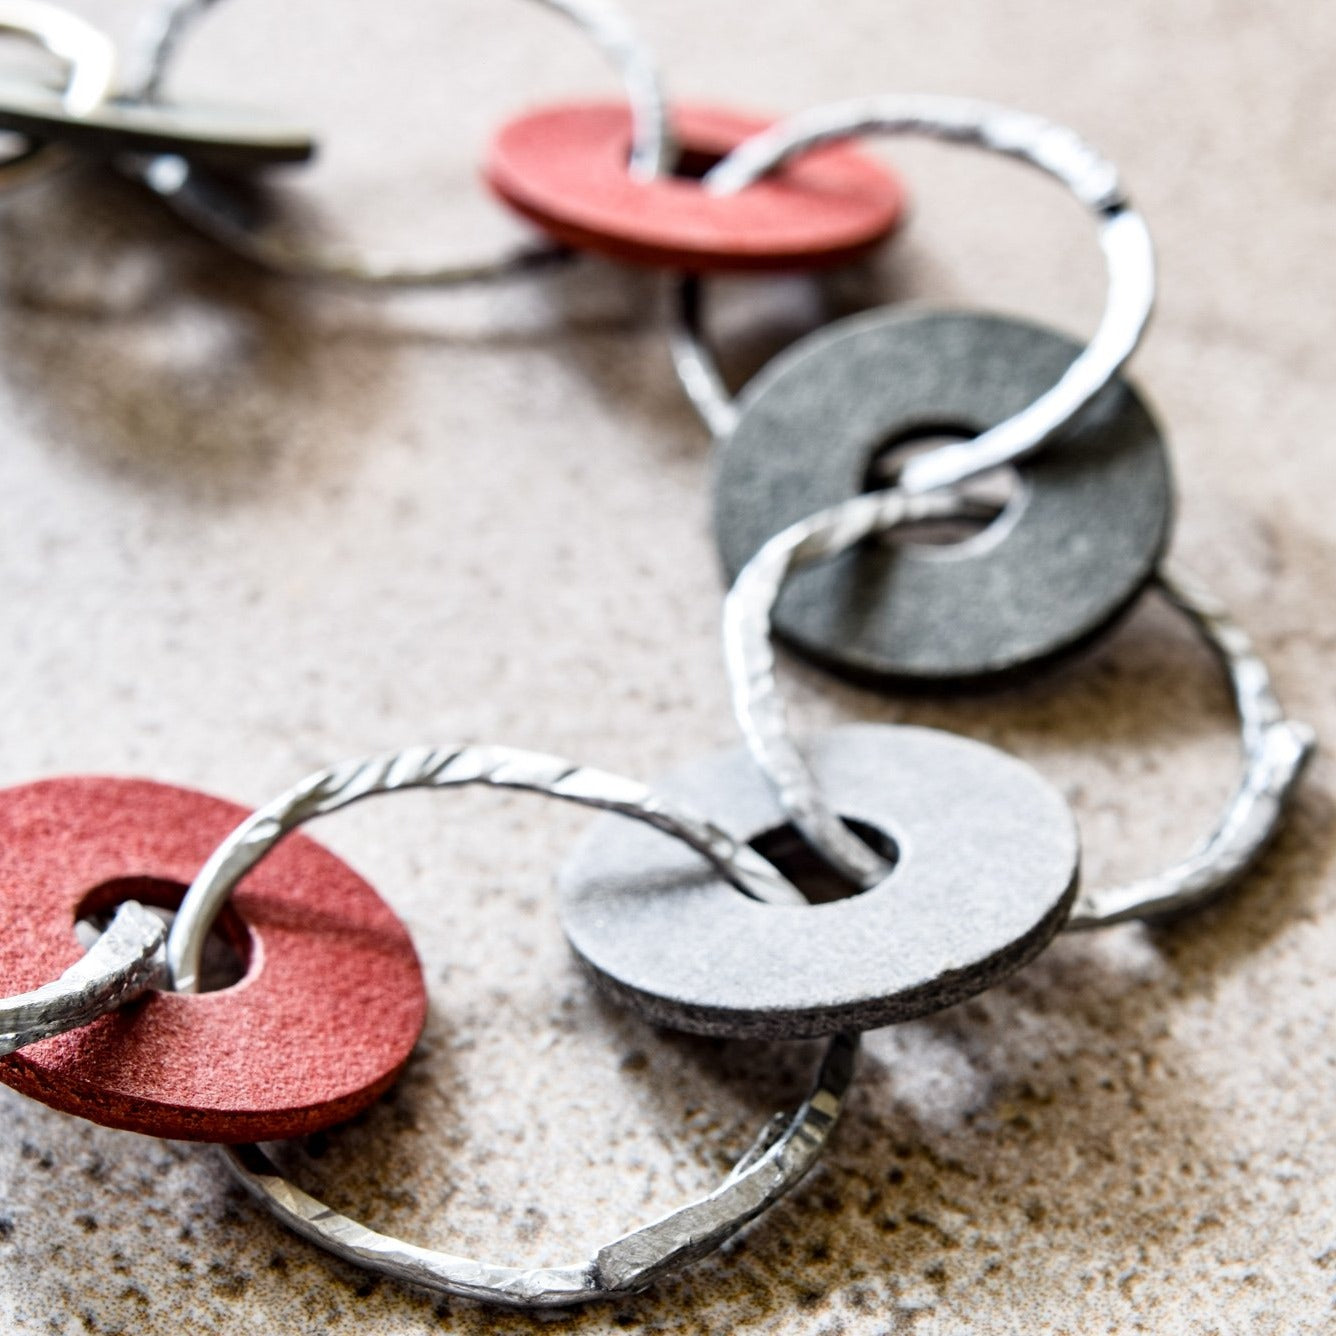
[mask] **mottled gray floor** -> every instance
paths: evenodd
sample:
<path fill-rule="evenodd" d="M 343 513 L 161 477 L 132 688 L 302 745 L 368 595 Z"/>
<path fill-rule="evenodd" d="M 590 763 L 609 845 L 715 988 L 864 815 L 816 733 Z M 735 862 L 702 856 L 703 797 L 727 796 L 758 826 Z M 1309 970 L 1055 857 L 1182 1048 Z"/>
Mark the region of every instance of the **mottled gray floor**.
<path fill-rule="evenodd" d="M 0 782 L 71 770 L 146 774 L 257 803 L 323 761 L 418 740 L 503 740 L 646 776 L 734 740 L 715 642 L 720 590 L 709 534 L 708 444 L 671 378 L 648 283 L 587 263 L 559 279 L 468 295 L 361 300 L 265 282 L 197 242 L 128 189 L 75 179 L 0 201 L 0 700 L 6 722 Z M 1331 763 L 1318 762 L 1290 829 L 1246 888 L 1220 908 L 1155 933 L 1132 927 L 1061 943 L 1007 986 L 937 1018 L 871 1036 L 862 1087 L 827 1164 L 732 1251 L 639 1299 L 564 1319 L 566 1330 L 809 1335 L 1324 1332 L 1336 1321 L 1334 986 Z M 1303 3 L 858 0 L 838 6 L 638 0 L 631 11 L 661 50 L 675 90 L 780 111 L 855 91 L 930 89 L 1005 99 L 1071 122 L 1119 161 L 1160 243 L 1163 304 L 1134 369 L 1176 448 L 1183 502 L 1176 549 L 1221 591 L 1268 652 L 1290 710 L 1335 736 L 1330 340 L 1336 221 L 1332 10 Z M 583 818 L 537 801 L 474 795 L 398 799 L 333 819 L 318 832 L 373 878 L 409 922 L 429 967 L 433 1013 L 419 1054 L 391 1100 L 314 1147 L 300 1175 L 342 1207 L 407 1236 L 498 1259 L 563 1261 L 709 1184 L 771 1109 L 800 1091 L 812 1054 L 658 1036 L 600 1003 L 572 964 L 555 925 L 550 879 Z M 237 1195 L 208 1152 L 89 1127 L 0 1091 L 0 1316 L 16 1332 L 537 1333 L 539 1322 L 454 1304 L 332 1264 Z M 181 81 L 310 114 L 333 138 L 318 201 L 359 237 L 479 252 L 506 228 L 473 185 L 472 162 L 490 120 L 529 100 L 614 82 L 557 20 L 503 0 L 401 0 L 395 5 L 233 0 L 182 64 Z M 1091 878 L 1143 871 L 1190 844 L 1230 785 L 1234 754 L 1228 705 L 1210 662 L 1169 613 L 1151 606 L 1081 661 L 1027 687 L 961 699 L 883 699 L 789 662 L 785 687 L 805 728 L 854 717 L 940 724 L 1017 750 L 1065 788 L 1081 814 Z M 917 193 L 914 223 L 880 267 L 845 289 L 1026 313 L 1080 334 L 1097 318 L 1101 270 L 1084 218 L 1056 189 L 1016 168 L 941 149 L 894 149 Z M 739 376 L 816 316 L 809 288 L 730 284 L 718 328 Z M 132 3 L 79 6 L 126 32 Z"/>

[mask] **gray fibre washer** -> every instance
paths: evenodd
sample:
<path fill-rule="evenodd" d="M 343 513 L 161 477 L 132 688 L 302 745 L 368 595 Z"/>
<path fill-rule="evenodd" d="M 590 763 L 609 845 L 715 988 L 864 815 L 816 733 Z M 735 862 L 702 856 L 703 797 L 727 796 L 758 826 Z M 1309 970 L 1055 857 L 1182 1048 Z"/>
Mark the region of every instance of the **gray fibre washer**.
<path fill-rule="evenodd" d="M 805 749 L 820 784 L 842 815 L 892 838 L 899 858 L 886 880 L 862 894 L 824 904 L 778 907 L 749 898 L 677 841 L 613 815 L 591 826 L 559 875 L 560 912 L 568 940 L 601 987 L 654 1023 L 705 1034 L 753 1038 L 804 1038 L 902 1021 L 944 1008 L 991 986 L 1033 958 L 1065 923 L 1076 889 L 1079 857 L 1076 824 L 1063 797 L 1028 765 L 996 749 L 940 730 L 858 723 L 820 734 Z M 740 841 L 750 842 L 785 825 L 785 816 L 745 748 L 706 758 L 668 777 L 655 790 L 705 814 Z"/>
<path fill-rule="evenodd" d="M 964 681 L 1017 672 L 1082 644 L 1115 620 L 1151 579 L 1168 540 L 1174 505 L 1168 452 L 1156 423 L 1136 393 L 1120 378 L 1109 385 L 1058 439 L 1016 468 L 1020 486 L 992 525 L 954 545 L 872 545 L 794 576 L 777 604 L 775 630 L 798 651 L 855 677 L 930 682 Z M 943 431 L 977 433 L 1016 413 L 1054 384 L 1081 350 L 1078 344 L 1045 328 L 1005 317 L 964 313 L 878 311 L 830 324 L 775 359 L 743 390 L 736 427 L 719 443 L 715 495 L 716 539 L 730 581 L 766 539 L 809 514 L 866 490 L 870 467 L 882 446 Z"/>

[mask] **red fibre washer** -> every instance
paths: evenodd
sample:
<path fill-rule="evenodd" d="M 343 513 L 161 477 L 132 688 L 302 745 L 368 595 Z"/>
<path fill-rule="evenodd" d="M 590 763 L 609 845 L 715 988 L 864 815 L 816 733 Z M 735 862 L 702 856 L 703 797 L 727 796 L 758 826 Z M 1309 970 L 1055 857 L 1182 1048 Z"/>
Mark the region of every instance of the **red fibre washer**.
<path fill-rule="evenodd" d="M 0 1060 L 0 1081 L 44 1103 L 105 1125 L 168 1138 L 231 1143 L 297 1137 L 337 1123 L 364 1109 L 389 1087 L 408 1058 L 425 1018 L 426 996 L 418 959 L 407 931 L 373 888 L 337 857 L 302 835 L 286 838 L 237 890 L 222 926 L 247 964 L 245 978 L 230 988 L 197 995 L 154 992 L 81 1029 L 46 1039 Z M 71 776 L 0 790 L 0 994 L 13 995 L 55 979 L 84 954 L 74 935 L 77 919 L 129 898 L 173 909 L 213 848 L 249 813 L 242 808 L 199 792 L 141 780 Z"/>
<path fill-rule="evenodd" d="M 563 244 L 638 265 L 694 272 L 812 269 L 850 261 L 875 246 L 902 221 L 906 194 L 899 178 L 871 158 L 844 144 L 815 149 L 733 196 L 712 196 L 686 175 L 638 181 L 627 173 L 632 127 L 627 107 L 618 103 L 580 103 L 540 109 L 507 122 L 492 140 L 484 168 L 485 181 L 501 200 Z M 685 169 L 703 171 L 745 139 L 766 128 L 770 121 L 721 109 L 676 105 L 672 118 Z"/>

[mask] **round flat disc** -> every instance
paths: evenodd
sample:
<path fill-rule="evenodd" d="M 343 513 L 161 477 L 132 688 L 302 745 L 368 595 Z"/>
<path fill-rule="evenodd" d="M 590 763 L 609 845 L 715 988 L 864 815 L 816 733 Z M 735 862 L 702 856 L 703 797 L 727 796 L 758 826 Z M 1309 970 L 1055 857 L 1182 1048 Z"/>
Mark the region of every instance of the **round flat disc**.
<path fill-rule="evenodd" d="M 683 175 L 640 181 L 628 174 L 632 121 L 624 104 L 567 104 L 535 111 L 505 124 L 490 145 L 483 175 L 498 198 L 563 244 L 633 264 L 691 272 L 816 268 L 847 262 L 878 244 L 901 221 L 905 198 L 901 182 L 877 162 L 846 145 L 816 150 L 735 195 L 714 196 Z M 672 117 L 684 164 L 706 167 L 770 122 L 712 108 L 675 105 Z"/>
<path fill-rule="evenodd" d="M 169 1138 L 222 1142 L 280 1139 L 304 1135 L 346 1119 L 372 1103 L 395 1079 L 420 1033 L 427 1004 L 418 960 L 406 930 L 373 889 L 343 862 L 303 835 L 285 839 L 233 896 L 247 974 L 231 988 L 195 995 L 155 992 L 81 1029 L 39 1042 L 0 1060 L 0 1081 L 48 1105 L 108 1126 Z M 84 954 L 73 931 L 78 917 L 126 897 L 173 907 L 214 848 L 248 814 L 244 809 L 198 792 L 139 780 L 75 776 L 0 791 L 0 993 L 15 994 L 53 980 Z M 180 884 L 178 896 L 161 883 Z"/>
<path fill-rule="evenodd" d="M 1065 922 L 1076 888 L 1079 840 L 1065 800 L 1029 766 L 993 748 L 937 730 L 864 724 L 833 730 L 814 739 L 805 751 L 823 788 L 842 815 L 892 838 L 899 860 L 884 882 L 852 898 L 802 907 L 777 907 L 750 899 L 674 840 L 614 817 L 600 819 L 587 833 L 560 874 L 561 916 L 569 941 L 599 984 L 652 1022 L 698 1033 L 755 1038 L 805 1037 L 874 1027 L 930 1013 L 982 991 L 1031 959 Z M 785 815 L 745 749 L 739 749 L 703 760 L 668 777 L 655 790 L 704 813 L 736 838 L 750 842 L 785 825 Z"/>
<path fill-rule="evenodd" d="M 68 112 L 61 92 L 11 78 L 0 80 L 0 127 L 38 140 L 63 143 L 93 155 L 111 157 L 130 154 L 174 154 L 220 167 L 237 169 L 309 160 L 316 149 L 310 133 L 245 108 L 183 104 L 147 104 L 107 101 L 80 115 Z"/>
<path fill-rule="evenodd" d="M 1168 540 L 1174 502 L 1167 448 L 1151 414 L 1127 383 L 1118 379 L 1053 443 L 1016 467 L 1020 487 L 993 525 L 955 545 L 873 544 L 792 576 L 777 605 L 774 628 L 792 646 L 828 665 L 860 677 L 945 682 L 1016 672 L 1078 646 L 1115 620 L 1152 578 Z M 716 539 L 730 581 L 767 539 L 796 521 L 865 490 L 870 467 L 882 446 L 938 432 L 975 435 L 1017 412 L 1054 384 L 1081 349 L 1055 332 L 1012 319 L 974 314 L 879 311 L 837 322 L 810 336 L 768 365 L 740 396 L 737 426 L 719 445 L 715 497 Z"/>

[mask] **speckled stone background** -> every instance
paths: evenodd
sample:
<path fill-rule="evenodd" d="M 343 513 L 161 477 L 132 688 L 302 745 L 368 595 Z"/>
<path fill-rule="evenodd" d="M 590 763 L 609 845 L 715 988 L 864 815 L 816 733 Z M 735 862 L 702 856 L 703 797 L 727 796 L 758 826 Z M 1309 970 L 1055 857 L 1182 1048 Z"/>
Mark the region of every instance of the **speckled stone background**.
<path fill-rule="evenodd" d="M 503 740 L 646 776 L 734 740 L 715 642 L 720 589 L 709 533 L 709 447 L 670 375 L 649 280 L 594 264 L 503 290 L 371 300 L 266 281 L 197 240 L 126 185 L 76 176 L 0 200 L 0 628 L 4 782 L 72 770 L 146 774 L 257 803 L 325 760 L 421 740 Z M 862 1085 L 824 1167 L 730 1251 L 639 1298 L 558 1319 L 568 1331 L 817 1336 L 1320 1332 L 1336 1327 L 1336 1086 L 1332 768 L 1319 760 L 1288 830 L 1247 886 L 1219 908 L 1155 932 L 1134 926 L 1060 943 L 1008 985 L 942 1016 L 869 1037 Z M 837 6 L 635 0 L 677 92 L 783 111 L 857 91 L 934 89 L 1009 100 L 1072 123 L 1120 162 L 1159 239 L 1163 303 L 1133 372 L 1168 425 L 1183 494 L 1176 549 L 1223 593 L 1266 650 L 1291 711 L 1334 736 L 1331 338 L 1336 217 L 1332 10 L 1297 0 L 1135 0 L 1096 6 L 1049 0 L 861 0 Z M 539 800 L 467 794 L 396 799 L 329 820 L 318 832 L 376 882 L 412 926 L 429 973 L 433 1009 L 420 1051 L 391 1099 L 296 1157 L 301 1182 L 384 1229 L 499 1260 L 565 1261 L 713 1183 L 767 1115 L 802 1092 L 811 1050 L 719 1044 L 654 1033 L 598 1001 L 558 935 L 550 881 L 582 818 Z M 0 1311 L 5 1329 L 38 1333 L 531 1333 L 548 1324 L 445 1300 L 332 1263 L 242 1198 L 208 1151 L 85 1126 L 0 1090 Z M 308 198 L 346 235 L 478 254 L 509 228 L 474 184 L 473 161 L 493 119 L 532 100 L 616 83 L 559 19 L 503 0 L 230 1 L 185 55 L 176 84 L 308 115 L 331 139 Z M 1032 685 L 961 699 L 882 699 L 789 661 L 785 685 L 804 727 L 855 718 L 931 722 L 1015 749 L 1063 786 L 1080 810 L 1091 878 L 1145 871 L 1192 844 L 1230 785 L 1236 758 L 1228 703 L 1211 661 L 1170 613 L 1149 605 L 1091 654 Z M 916 191 L 914 222 L 881 263 L 838 284 L 837 303 L 909 298 L 1030 314 L 1077 333 L 1094 327 L 1101 272 L 1085 219 L 1054 187 L 1014 167 L 941 148 L 893 146 Z M 716 327 L 739 378 L 820 315 L 811 285 L 729 284 Z M 90 0 L 78 7 L 125 36 L 136 6 Z"/>

